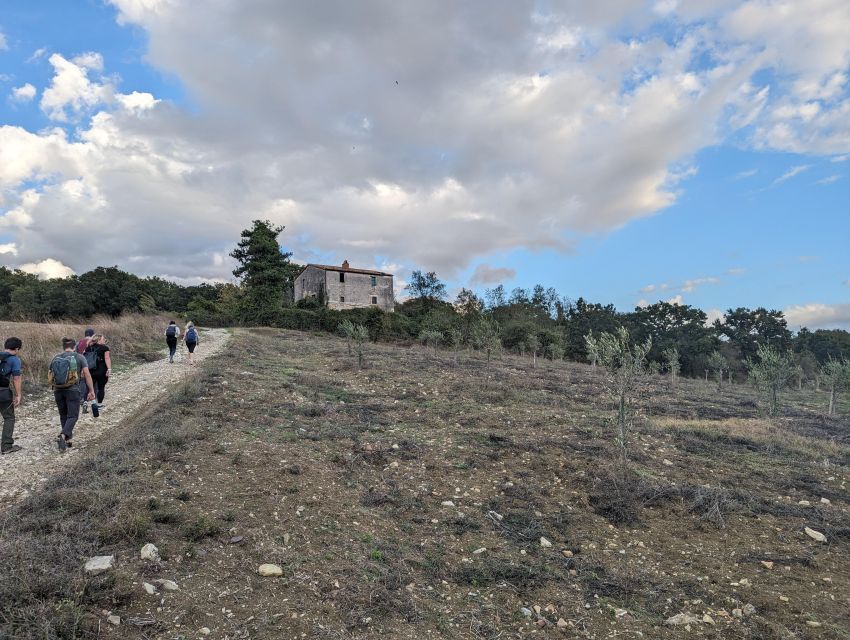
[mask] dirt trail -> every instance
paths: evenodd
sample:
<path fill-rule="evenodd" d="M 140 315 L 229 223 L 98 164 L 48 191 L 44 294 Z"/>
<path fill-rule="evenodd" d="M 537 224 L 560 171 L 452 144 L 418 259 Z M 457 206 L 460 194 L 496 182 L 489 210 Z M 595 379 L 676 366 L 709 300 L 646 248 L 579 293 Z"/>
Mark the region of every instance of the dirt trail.
<path fill-rule="evenodd" d="M 75 429 L 74 448 L 62 454 L 56 448 L 56 437 L 59 432 L 58 412 L 51 392 L 45 391 L 35 400 L 25 397 L 25 402 L 16 412 L 15 442 L 24 448 L 20 452 L 0 457 L 0 502 L 21 500 L 59 470 L 78 459 L 81 450 L 101 438 L 124 419 L 136 413 L 165 389 L 192 375 L 196 369 L 187 363 L 185 347 L 181 345 L 174 363 L 169 365 L 165 349 L 161 360 L 143 364 L 115 373 L 106 388 L 105 406 L 99 418 L 95 419 L 91 414 L 81 414 Z M 202 330 L 201 342 L 194 355 L 198 362 L 221 351 L 227 344 L 230 335 L 223 329 Z"/>

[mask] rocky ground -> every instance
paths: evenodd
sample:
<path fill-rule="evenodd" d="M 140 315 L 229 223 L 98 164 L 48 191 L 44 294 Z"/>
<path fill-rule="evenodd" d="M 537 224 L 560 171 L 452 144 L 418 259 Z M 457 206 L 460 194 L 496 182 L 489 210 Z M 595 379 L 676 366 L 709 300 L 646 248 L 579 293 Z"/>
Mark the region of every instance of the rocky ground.
<path fill-rule="evenodd" d="M 639 391 L 627 467 L 617 464 L 604 374 L 585 365 L 543 362 L 534 370 L 529 360 L 508 356 L 494 364 L 494 380 L 486 384 L 483 361 L 472 354 L 438 354 L 415 347 L 367 346 L 366 367 L 359 371 L 344 342 L 333 337 L 267 330 L 239 331 L 237 349 L 206 361 L 202 374 L 114 429 L 115 438 L 102 439 L 0 520 L 0 637 L 33 638 L 528 638 L 850 638 L 850 425 L 846 398 L 839 418 L 824 417 L 825 395 L 806 390 L 783 394 L 783 415 L 769 419 L 751 388 L 684 380 L 675 391 L 664 378 L 651 376 Z"/>
<path fill-rule="evenodd" d="M 19 500 L 45 484 L 50 477 L 73 465 L 92 443 L 109 436 L 113 428 L 135 415 L 145 406 L 156 403 L 174 385 L 194 372 L 186 360 L 185 347 L 181 344 L 174 364 L 168 364 L 166 349 L 158 361 L 130 366 L 121 366 L 120 360 L 115 362 L 115 371 L 106 388 L 105 406 L 98 418 L 82 413 L 75 429 L 74 447 L 60 455 L 55 440 L 60 430 L 58 412 L 49 388 L 35 393 L 26 393 L 24 403 L 16 411 L 15 441 L 24 449 L 11 455 L 0 457 L 0 501 Z M 229 335 L 224 329 L 204 330 L 203 343 L 196 349 L 195 358 L 198 363 L 222 350 L 227 342 Z"/>

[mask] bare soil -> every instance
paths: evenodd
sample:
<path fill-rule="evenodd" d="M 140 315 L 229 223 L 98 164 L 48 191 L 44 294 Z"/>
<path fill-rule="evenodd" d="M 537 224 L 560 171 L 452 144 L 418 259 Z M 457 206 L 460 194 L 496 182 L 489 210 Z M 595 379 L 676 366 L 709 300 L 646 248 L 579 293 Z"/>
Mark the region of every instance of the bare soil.
<path fill-rule="evenodd" d="M 752 388 L 683 380 L 673 392 L 667 379 L 653 375 L 640 390 L 627 469 L 615 463 L 611 401 L 605 392 L 603 372 L 580 364 L 539 362 L 507 356 L 493 365 L 494 380 L 484 383 L 485 363 L 473 354 L 438 354 L 416 347 L 367 345 L 367 366 L 359 372 L 344 342 L 332 337 L 271 330 L 239 330 L 229 352 L 206 359 L 201 377 L 188 381 L 166 400 L 117 426 L 113 438 L 95 443 L 71 466 L 0 518 L 0 636 L 20 638 L 493 638 L 565 637 L 850 638 L 850 420 L 824 417 L 826 395 L 807 390 L 785 394 L 783 416 L 767 418 Z M 118 568 L 94 578 L 82 574 L 88 556 L 115 554 Z M 148 595 L 142 585 L 172 579 L 180 589 Z M 150 541 L 163 555 L 159 562 L 141 561 L 138 550 Z M 282 566 L 280 578 L 257 575 L 262 562 Z M 680 612 L 697 619 L 686 627 L 664 623 Z M 827 535 L 826 544 L 806 536 L 805 526 Z M 109 615 L 121 616 L 119 627 L 106 622 Z"/>

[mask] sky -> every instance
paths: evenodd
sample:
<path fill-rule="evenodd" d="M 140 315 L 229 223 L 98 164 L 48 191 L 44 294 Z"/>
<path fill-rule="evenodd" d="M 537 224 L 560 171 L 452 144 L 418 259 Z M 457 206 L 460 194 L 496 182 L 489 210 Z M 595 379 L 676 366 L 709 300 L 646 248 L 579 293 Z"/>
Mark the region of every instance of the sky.
<path fill-rule="evenodd" d="M 292 0 L 0 0 L 0 263 L 53 278 L 104 265 L 188 283 L 232 280 L 231 252 L 242 229 L 261 218 L 286 227 L 279 240 L 298 262 L 342 263 L 394 272 L 400 290 L 413 269 L 437 272 L 451 290 L 551 286 L 567 297 L 615 304 L 621 311 L 662 300 L 701 307 L 713 318 L 736 306 L 781 309 L 792 328 L 850 328 L 850 4 L 844 0 L 560 0 L 410 0 L 328 0 L 317 4 Z"/>

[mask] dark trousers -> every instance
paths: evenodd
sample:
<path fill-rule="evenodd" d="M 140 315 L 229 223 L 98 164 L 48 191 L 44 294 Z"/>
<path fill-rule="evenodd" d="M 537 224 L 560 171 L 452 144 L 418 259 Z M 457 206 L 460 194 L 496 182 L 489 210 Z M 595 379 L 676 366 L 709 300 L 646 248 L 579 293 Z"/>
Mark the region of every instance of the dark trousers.
<path fill-rule="evenodd" d="M 169 352 L 169 359 L 172 361 L 176 353 L 177 347 L 177 337 L 167 337 L 166 340 L 168 346 Z"/>
<path fill-rule="evenodd" d="M 0 415 L 2 415 L 3 422 L 2 433 L 2 450 L 6 450 L 14 445 L 13 432 L 14 434 L 15 418 L 14 406 L 10 400 L 9 402 L 0 403 Z"/>
<path fill-rule="evenodd" d="M 80 412 L 81 396 L 79 387 L 75 385 L 73 388 L 54 390 L 54 395 L 59 412 L 62 431 L 67 440 L 73 438 L 73 429 L 79 417 Z"/>
<path fill-rule="evenodd" d="M 98 374 L 99 375 L 92 374 L 92 378 L 97 402 L 101 404 L 104 400 L 105 391 L 105 387 L 108 381 L 105 371 L 102 375 Z"/>

